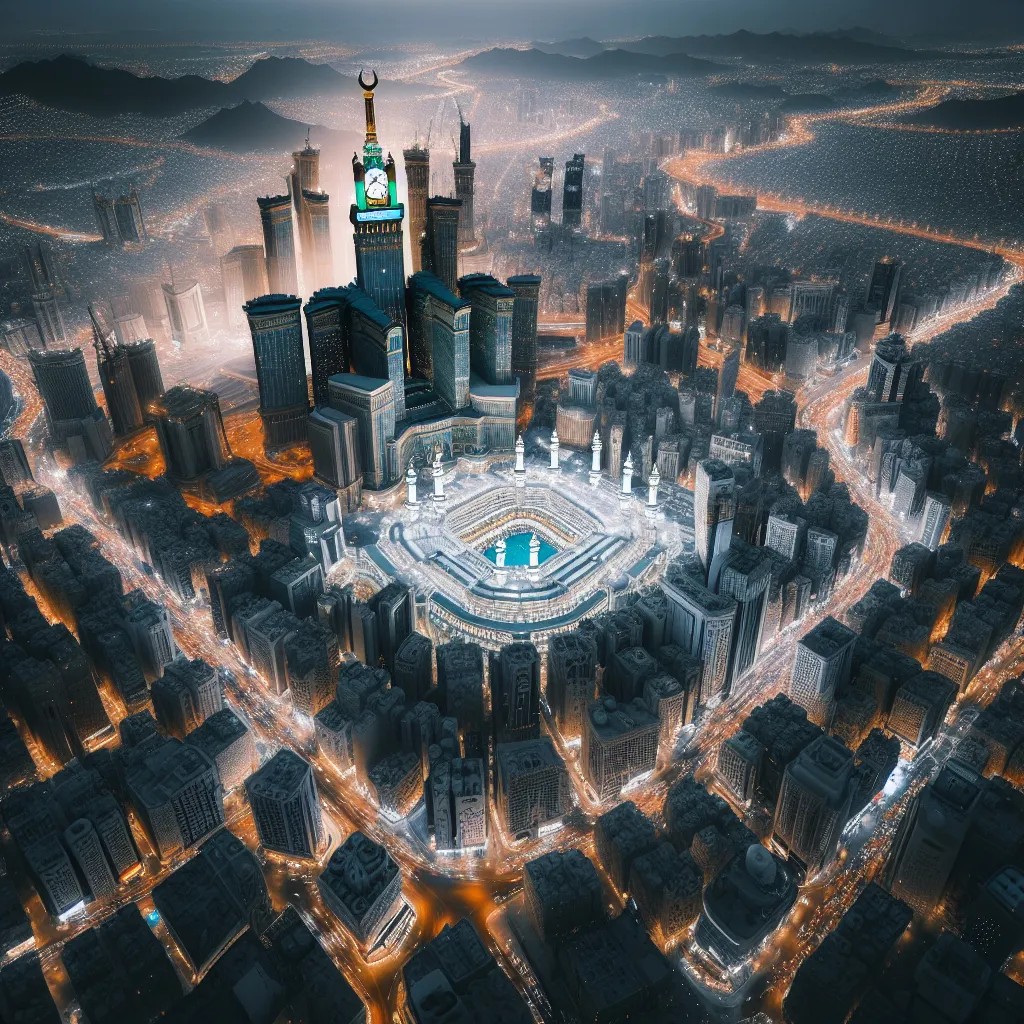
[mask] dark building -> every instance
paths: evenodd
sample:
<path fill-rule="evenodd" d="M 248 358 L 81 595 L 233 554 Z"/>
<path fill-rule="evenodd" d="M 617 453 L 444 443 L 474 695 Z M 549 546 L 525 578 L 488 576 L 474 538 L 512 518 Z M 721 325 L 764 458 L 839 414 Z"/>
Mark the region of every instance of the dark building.
<path fill-rule="evenodd" d="M 300 312 L 301 301 L 292 295 L 272 294 L 247 302 L 244 307 L 251 332 L 260 398 L 260 413 L 264 431 L 264 443 L 267 448 L 279 448 L 306 440 L 306 424 L 309 408 Z"/>
<path fill-rule="evenodd" d="M 515 294 L 512 323 L 511 360 L 512 373 L 520 380 L 520 397 L 533 395 L 536 381 L 537 361 L 537 332 L 538 302 L 541 280 L 539 276 L 526 274 L 510 277 L 506 283 Z"/>
<path fill-rule="evenodd" d="M 885 324 L 891 323 L 897 304 L 903 264 L 898 260 L 891 257 L 884 257 L 875 264 L 865 299 L 866 306 L 878 313 L 878 322 Z"/>
<path fill-rule="evenodd" d="M 413 1024 L 436 1024 L 441 1019 L 456 1021 L 493 1021 L 499 1024 L 530 1024 L 533 1018 L 517 989 L 496 963 L 471 922 L 463 918 L 454 925 L 446 924 L 437 936 L 419 948 L 401 969 L 405 992 L 404 1019 Z"/>
<path fill-rule="evenodd" d="M 577 230 L 581 228 L 584 197 L 583 189 L 584 177 L 584 154 L 576 154 L 566 162 L 563 189 L 562 225 L 566 230 Z"/>
<path fill-rule="evenodd" d="M 66 445 L 76 463 L 89 460 L 104 461 L 110 453 L 111 445 L 110 424 L 96 403 L 82 350 L 77 348 L 71 350 L 29 351 L 29 360 L 38 391 L 43 401 L 48 428 L 55 442 Z"/>
<path fill-rule="evenodd" d="M 291 198 L 288 194 L 257 198 L 263 231 L 268 284 L 272 294 L 294 295 L 298 293 L 298 282 Z"/>
<path fill-rule="evenodd" d="M 460 248 L 470 248 L 476 244 L 474 213 L 474 187 L 475 166 L 471 154 L 471 129 L 469 124 L 462 120 L 460 112 L 460 126 L 459 149 L 457 158 L 453 163 L 456 196 L 462 203 L 460 214 L 458 240 Z"/>
<path fill-rule="evenodd" d="M 420 146 L 418 142 L 409 149 L 403 151 L 408 197 L 409 226 L 412 254 L 413 274 L 422 270 L 422 244 L 427 224 L 427 200 L 430 182 L 429 149 Z"/>
<path fill-rule="evenodd" d="M 503 647 L 497 654 L 491 654 L 490 671 L 492 702 L 496 736 L 499 743 L 533 739 L 539 736 L 540 656 L 533 643 L 514 643 Z"/>
<path fill-rule="evenodd" d="M 347 318 L 347 288 L 330 287 L 317 290 L 304 306 L 311 367 L 313 402 L 316 407 L 326 406 L 329 401 L 328 379 L 333 375 L 348 372 L 350 365 L 350 351 L 349 326 Z"/>
<path fill-rule="evenodd" d="M 151 404 L 163 395 L 164 387 L 154 340 L 147 338 L 121 345 L 122 350 L 127 351 L 130 370 L 143 419 L 148 422 L 152 419 Z"/>
<path fill-rule="evenodd" d="M 219 400 L 215 392 L 197 389 L 187 385 L 175 385 L 154 404 L 154 413 L 159 443 L 165 459 L 167 476 L 178 482 L 194 480 L 205 473 L 223 468 L 231 457 L 230 449 L 220 412 Z"/>
<path fill-rule="evenodd" d="M 422 246 L 422 269 L 429 270 L 442 281 L 450 292 L 456 292 L 459 273 L 458 263 L 461 199 L 439 196 L 428 199 L 426 211 L 426 228 Z"/>

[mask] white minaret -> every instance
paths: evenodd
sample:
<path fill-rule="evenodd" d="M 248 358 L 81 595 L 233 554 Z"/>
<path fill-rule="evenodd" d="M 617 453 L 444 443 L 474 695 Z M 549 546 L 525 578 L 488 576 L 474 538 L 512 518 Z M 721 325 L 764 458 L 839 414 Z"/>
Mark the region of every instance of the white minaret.
<path fill-rule="evenodd" d="M 559 471 L 560 466 L 559 461 L 560 444 L 557 431 L 553 429 L 551 437 L 550 458 L 550 469 L 554 471 Z"/>
<path fill-rule="evenodd" d="M 524 486 L 526 478 L 525 461 L 525 444 L 521 433 L 516 441 L 515 450 L 515 460 L 514 477 L 516 486 Z"/>
<path fill-rule="evenodd" d="M 601 474 L 601 453 L 603 445 L 598 431 L 595 431 L 592 443 L 592 467 L 589 475 L 591 484 L 595 485 L 599 483 Z"/>
<path fill-rule="evenodd" d="M 411 459 L 405 477 L 407 488 L 407 494 L 406 505 L 410 508 L 417 508 L 419 503 L 417 489 L 418 478 Z"/>
<path fill-rule="evenodd" d="M 656 465 L 654 465 L 649 476 L 648 485 L 648 494 L 646 512 L 647 516 L 652 518 L 656 515 L 658 502 L 658 490 L 660 482 L 660 475 Z"/>
<path fill-rule="evenodd" d="M 631 495 L 632 491 L 633 464 L 631 452 L 629 452 L 623 465 L 622 474 L 622 478 L 621 493 L 626 496 Z"/>
<path fill-rule="evenodd" d="M 541 543 L 535 532 L 531 537 L 529 544 L 529 568 L 535 568 L 539 566 L 539 555 Z"/>
<path fill-rule="evenodd" d="M 500 538 L 495 545 L 496 561 L 497 568 L 504 568 L 506 563 L 506 542 L 504 538 Z"/>
<path fill-rule="evenodd" d="M 435 451 L 433 466 L 433 472 L 434 490 L 433 499 L 435 503 L 443 503 L 446 499 L 444 492 L 444 485 L 442 459 L 440 446 Z"/>

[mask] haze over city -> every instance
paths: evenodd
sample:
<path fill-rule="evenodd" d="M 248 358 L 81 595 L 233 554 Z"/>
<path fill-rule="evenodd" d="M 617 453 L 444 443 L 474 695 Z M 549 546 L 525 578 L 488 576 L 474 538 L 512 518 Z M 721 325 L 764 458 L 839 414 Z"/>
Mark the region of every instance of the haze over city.
<path fill-rule="evenodd" d="M 1011 0 L 840 0 L 461 3 L 68 2 L 5 9 L 0 76 L 0 1022 L 123 1023 L 757 1022 L 761 1024 L 1020 1024 L 1024 1000 L 1024 16 Z"/>

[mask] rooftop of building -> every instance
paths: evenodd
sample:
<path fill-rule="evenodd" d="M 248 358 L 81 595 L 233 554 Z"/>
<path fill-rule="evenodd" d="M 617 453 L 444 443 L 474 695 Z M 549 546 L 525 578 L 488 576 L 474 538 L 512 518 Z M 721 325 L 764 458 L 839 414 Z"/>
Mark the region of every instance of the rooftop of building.
<path fill-rule="evenodd" d="M 393 386 L 389 378 L 376 378 L 350 373 L 333 374 L 329 379 L 329 383 L 337 388 L 374 394 Z"/>
<path fill-rule="evenodd" d="M 276 752 L 272 758 L 246 779 L 246 790 L 250 798 L 254 796 L 264 796 L 271 799 L 282 800 L 293 798 L 312 776 L 312 769 L 306 761 L 289 748 L 282 748 Z"/>
<path fill-rule="evenodd" d="M 588 719 L 592 732 L 602 740 L 609 741 L 631 732 L 659 728 L 659 719 L 638 699 L 628 703 L 618 703 L 613 696 L 594 701 L 588 708 Z"/>

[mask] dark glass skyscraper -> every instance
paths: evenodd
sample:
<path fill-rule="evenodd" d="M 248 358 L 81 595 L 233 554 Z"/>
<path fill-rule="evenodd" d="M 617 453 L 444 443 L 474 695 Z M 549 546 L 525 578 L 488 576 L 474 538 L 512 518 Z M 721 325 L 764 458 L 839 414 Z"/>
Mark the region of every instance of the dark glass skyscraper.
<path fill-rule="evenodd" d="M 328 380 L 333 374 L 348 372 L 350 359 L 348 329 L 346 317 L 347 289 L 332 287 L 322 289 L 314 293 L 304 308 L 310 357 L 314 406 L 324 406 L 328 400 Z"/>
<path fill-rule="evenodd" d="M 440 279 L 449 290 L 454 292 L 457 288 L 458 274 L 459 237 L 461 200 L 436 196 L 428 199 L 426 215 L 426 231 L 423 248 L 423 269 L 430 271 Z"/>
<path fill-rule="evenodd" d="M 891 257 L 884 257 L 875 264 L 866 298 L 866 305 L 878 311 L 880 323 L 890 324 L 896 307 L 903 264 L 898 260 Z"/>
<path fill-rule="evenodd" d="M 258 298 L 246 303 L 245 309 L 251 331 L 260 397 L 260 413 L 264 428 L 264 440 L 266 448 L 276 448 L 305 440 L 309 405 L 300 314 L 300 300 L 293 296 L 275 294 Z"/>
<path fill-rule="evenodd" d="M 413 274 L 423 269 L 422 262 L 422 241 L 426 228 L 430 173 L 429 162 L 429 150 L 416 143 L 412 148 L 403 151 L 407 185 L 409 214 L 409 229 L 411 238 Z"/>
<path fill-rule="evenodd" d="M 584 165 L 585 155 L 577 153 L 566 164 L 563 191 L 563 202 L 562 223 L 564 228 L 572 230 L 579 229 L 582 225 L 583 195 Z"/>
<path fill-rule="evenodd" d="M 458 158 L 453 163 L 456 197 L 462 201 L 459 224 L 459 246 L 465 248 L 471 247 L 476 244 L 474 215 L 475 165 L 471 157 L 471 129 L 469 124 L 460 119 L 460 137 Z"/>
<path fill-rule="evenodd" d="M 91 415 L 97 408 L 83 353 L 79 347 L 71 350 L 59 350 L 47 352 L 30 350 L 29 359 L 50 427 L 53 432 L 58 424 L 65 421 L 78 421 Z"/>
<path fill-rule="evenodd" d="M 378 81 L 375 73 L 372 85 L 363 84 L 366 121 L 366 132 L 362 161 L 353 157 L 356 201 L 350 208 L 350 219 L 353 225 L 358 284 L 387 315 L 398 322 L 405 322 L 405 285 L 403 228 L 404 206 L 398 202 L 394 160 L 389 153 L 385 161 L 376 133 L 373 91 Z"/>
<path fill-rule="evenodd" d="M 537 326 L 539 293 L 541 278 L 535 275 L 526 274 L 510 277 L 507 282 L 508 286 L 515 294 L 512 323 L 511 366 L 513 374 L 519 378 L 521 395 L 531 395 L 535 388 L 537 365 Z"/>
<path fill-rule="evenodd" d="M 257 198 L 263 230 L 268 281 L 271 293 L 294 295 L 298 293 L 295 245 L 293 230 L 291 197 L 286 195 Z"/>
<path fill-rule="evenodd" d="M 550 239 L 550 234 L 554 157 L 539 157 L 539 169 L 535 176 L 531 197 L 531 215 L 535 244 L 542 244 Z"/>
<path fill-rule="evenodd" d="M 148 420 L 152 418 L 149 411 L 150 405 L 165 392 L 154 340 L 148 338 L 120 346 L 127 353 L 133 381 L 143 420 Z"/>

